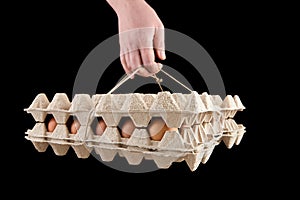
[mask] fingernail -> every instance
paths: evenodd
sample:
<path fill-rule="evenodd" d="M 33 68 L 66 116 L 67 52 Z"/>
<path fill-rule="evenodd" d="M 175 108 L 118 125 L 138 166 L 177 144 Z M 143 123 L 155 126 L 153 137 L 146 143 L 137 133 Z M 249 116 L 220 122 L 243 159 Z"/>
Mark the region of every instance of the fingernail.
<path fill-rule="evenodd" d="M 166 56 L 165 51 L 161 51 L 161 59 L 165 60 L 166 58 Z"/>

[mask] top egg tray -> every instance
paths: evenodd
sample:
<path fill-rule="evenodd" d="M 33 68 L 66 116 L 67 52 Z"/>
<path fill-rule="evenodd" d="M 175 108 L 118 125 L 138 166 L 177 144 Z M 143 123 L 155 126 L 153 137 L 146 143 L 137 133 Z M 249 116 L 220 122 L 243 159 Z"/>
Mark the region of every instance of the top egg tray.
<path fill-rule="evenodd" d="M 217 95 L 209 95 L 205 92 L 199 95 L 195 90 L 189 94 L 173 93 L 167 91 L 154 94 L 131 93 L 127 94 L 96 94 L 91 96 L 87 94 L 76 94 L 71 102 L 65 93 L 56 93 L 50 102 L 45 94 L 41 93 L 37 95 L 29 107 L 23 110 L 32 115 L 36 123 L 32 130 L 28 129 L 26 139 L 31 140 L 37 150 L 41 152 L 45 151 L 48 145 L 52 147 L 56 155 L 65 155 L 71 146 L 74 150 L 79 158 L 87 158 L 93 149 L 105 161 L 111 161 L 118 152 L 120 156 L 125 157 L 130 164 L 135 165 L 139 164 L 143 158 L 154 160 L 159 168 L 168 168 L 172 162 L 179 162 L 185 160 L 193 172 L 200 163 L 206 163 L 216 145 L 223 141 L 229 149 L 235 144 L 239 144 L 245 132 L 245 127 L 241 124 L 237 124 L 233 118 L 237 112 L 245 109 L 239 97 L 228 95 L 223 99 Z M 146 129 L 152 117 L 161 117 L 165 122 L 168 127 L 178 128 L 178 131 L 167 131 L 161 141 L 152 141 Z M 130 117 L 136 127 L 130 138 L 122 138 L 119 133 L 117 127 L 122 117 Z M 107 126 L 102 136 L 95 135 L 90 125 L 96 117 L 102 117 Z M 70 134 L 66 126 L 66 123 L 70 116 L 75 116 L 81 125 L 77 134 Z M 58 124 L 53 132 L 50 135 L 46 128 L 45 119 L 48 114 L 52 114 Z"/>

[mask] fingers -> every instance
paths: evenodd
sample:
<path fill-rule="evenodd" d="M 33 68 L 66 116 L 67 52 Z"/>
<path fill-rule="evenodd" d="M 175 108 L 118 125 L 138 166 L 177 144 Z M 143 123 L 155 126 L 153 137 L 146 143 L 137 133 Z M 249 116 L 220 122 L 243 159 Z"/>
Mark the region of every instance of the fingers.
<path fill-rule="evenodd" d="M 142 61 L 140 57 L 140 54 L 138 50 L 134 50 L 136 51 L 131 52 L 125 55 L 129 56 L 127 58 L 127 59 L 131 69 L 131 72 L 130 73 L 134 72 L 138 67 L 142 66 Z M 131 78 L 133 79 L 134 78 L 134 74 Z"/>
<path fill-rule="evenodd" d="M 120 58 L 121 63 L 125 72 L 127 73 L 125 74 L 129 74 L 131 71 L 130 67 L 128 66 L 126 60 L 125 55 L 121 55 Z"/>
<path fill-rule="evenodd" d="M 140 55 L 139 50 L 136 50 L 127 54 L 129 58 L 128 57 L 130 65 L 131 66 L 131 70 L 134 71 L 134 70 L 142 65 L 142 61 Z"/>
<path fill-rule="evenodd" d="M 120 56 L 121 60 L 121 64 L 122 64 L 125 71 L 127 75 L 131 75 L 136 69 L 142 66 L 143 66 L 142 57 L 141 59 L 140 51 L 138 50 L 134 50 L 136 51 L 129 52 Z M 140 69 L 137 74 L 141 76 L 142 76 L 146 77 L 151 75 L 148 71 L 144 69 Z M 132 75 L 131 77 L 133 80 L 134 76 L 134 75 Z"/>
<path fill-rule="evenodd" d="M 153 46 L 155 50 L 156 54 L 157 55 L 159 59 L 164 60 L 166 59 L 165 48 L 165 43 L 164 28 L 156 28 L 155 34 L 153 40 Z"/>
<path fill-rule="evenodd" d="M 146 77 L 150 76 L 159 72 L 162 66 L 162 64 L 155 62 L 156 55 L 161 61 L 166 59 L 165 51 L 164 36 L 164 27 L 154 27 L 150 28 L 138 29 L 123 33 L 119 35 L 120 39 L 121 55 L 121 62 L 126 73 L 131 74 L 139 67 L 144 67 L 144 69 L 140 69 L 137 74 Z"/>
<path fill-rule="evenodd" d="M 129 55 L 127 54 L 123 54 L 121 55 L 120 56 L 120 60 L 124 70 L 127 75 L 130 75 L 132 72 L 132 70 L 129 64 L 130 64 L 129 61 Z M 131 76 L 131 79 L 135 78 L 134 77 L 134 76 L 135 75 Z"/>
<path fill-rule="evenodd" d="M 147 48 L 145 49 L 140 49 L 141 59 L 142 57 L 143 66 L 147 69 L 148 73 L 148 76 L 152 75 L 159 72 L 161 67 L 160 66 L 159 64 L 155 62 L 155 58 L 154 51 L 155 50 Z"/>
<path fill-rule="evenodd" d="M 156 54 L 159 59 L 163 60 L 167 59 L 166 58 L 165 50 L 163 50 L 155 49 Z"/>
<path fill-rule="evenodd" d="M 144 68 L 142 68 L 136 73 L 139 75 L 145 77 L 147 77 L 159 72 L 162 67 L 161 63 L 156 63 L 155 60 L 154 50 L 153 49 L 145 48 L 147 49 L 142 49 L 133 51 L 122 55 L 120 57 L 121 63 L 123 67 L 125 72 L 129 75 L 133 72 L 138 68 L 142 66 Z M 130 77 L 134 79 L 134 76 Z"/>
<path fill-rule="evenodd" d="M 154 52 L 152 48 L 142 48 L 144 49 L 140 49 L 141 58 L 142 58 L 143 65 L 148 66 L 146 65 L 150 65 L 154 63 L 155 57 Z"/>

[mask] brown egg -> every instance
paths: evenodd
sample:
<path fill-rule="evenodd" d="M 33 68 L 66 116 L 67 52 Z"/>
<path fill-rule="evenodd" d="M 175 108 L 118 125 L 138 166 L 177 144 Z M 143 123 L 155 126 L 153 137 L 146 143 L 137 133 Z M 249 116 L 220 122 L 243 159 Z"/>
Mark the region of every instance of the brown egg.
<path fill-rule="evenodd" d="M 49 121 L 47 126 L 48 132 L 53 132 L 57 124 L 56 120 L 53 118 L 51 118 L 50 121 Z"/>
<path fill-rule="evenodd" d="M 128 121 L 127 119 L 121 127 L 121 136 L 125 138 L 130 138 L 135 128 L 136 128 L 132 120 L 130 119 L 128 119 Z"/>
<path fill-rule="evenodd" d="M 172 128 L 168 127 L 166 131 L 176 131 L 177 133 L 178 129 L 179 128 L 170 127 Z"/>
<path fill-rule="evenodd" d="M 80 124 L 78 120 L 76 119 L 75 118 L 71 125 L 70 132 L 72 134 L 76 134 L 80 127 Z"/>
<path fill-rule="evenodd" d="M 168 128 L 165 123 L 161 118 L 153 118 L 148 126 L 148 131 L 151 139 L 156 141 L 160 141 L 164 135 L 165 131 L 169 129 Z"/>
<path fill-rule="evenodd" d="M 100 119 L 97 124 L 96 127 L 96 135 L 102 135 L 104 132 L 107 126 L 103 119 Z"/>

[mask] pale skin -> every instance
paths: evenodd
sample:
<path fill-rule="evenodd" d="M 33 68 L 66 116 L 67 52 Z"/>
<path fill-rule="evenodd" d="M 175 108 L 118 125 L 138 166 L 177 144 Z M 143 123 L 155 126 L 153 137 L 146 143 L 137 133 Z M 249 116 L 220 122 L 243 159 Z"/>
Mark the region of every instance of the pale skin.
<path fill-rule="evenodd" d="M 160 71 L 162 64 L 158 62 L 155 62 L 155 57 L 161 60 L 165 60 L 166 58 L 164 46 L 164 26 L 154 9 L 144 0 L 106 0 L 116 13 L 118 17 L 119 40 L 120 46 L 120 58 L 124 71 L 129 75 L 133 73 L 137 68 L 141 67 L 137 74 L 144 77 L 150 76 Z"/>

